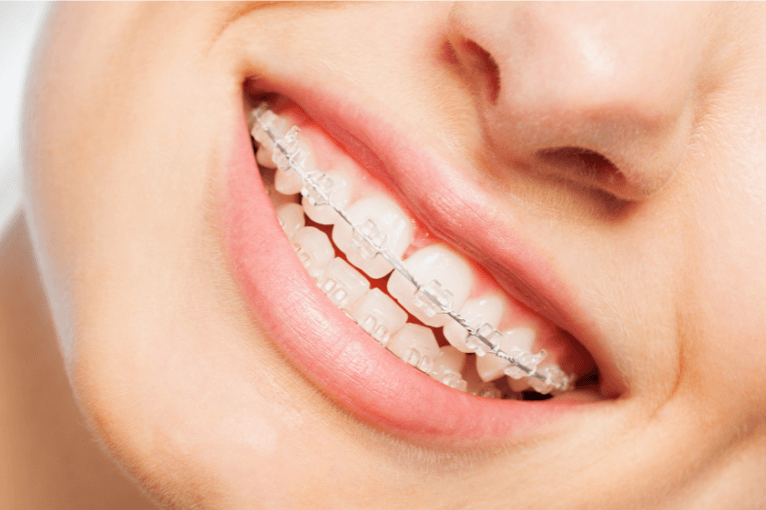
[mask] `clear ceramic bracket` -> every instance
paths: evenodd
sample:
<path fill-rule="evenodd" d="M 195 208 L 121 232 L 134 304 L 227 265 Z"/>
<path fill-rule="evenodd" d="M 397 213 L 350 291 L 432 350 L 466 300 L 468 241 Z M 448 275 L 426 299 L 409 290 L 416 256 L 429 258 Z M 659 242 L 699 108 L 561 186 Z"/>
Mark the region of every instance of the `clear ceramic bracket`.
<path fill-rule="evenodd" d="M 515 379 L 526 377 L 533 389 L 543 394 L 564 392 L 574 388 L 575 374 L 567 374 L 555 364 L 537 368 L 547 353 L 543 350 L 535 354 L 515 347 L 505 350 L 501 349 L 503 334 L 488 324 L 471 325 L 452 308 L 452 294 L 435 279 L 423 284 L 416 279 L 387 247 L 385 234 L 371 219 L 356 226 L 343 209 L 332 200 L 332 180 L 321 170 L 307 171 L 302 164 L 305 158 L 298 139 L 299 128 L 294 126 L 281 135 L 280 129 L 274 129 L 280 118 L 270 110 L 267 102 L 262 102 L 248 115 L 248 125 L 256 142 L 273 146 L 273 160 L 281 171 L 293 170 L 300 176 L 303 182 L 301 193 L 313 205 L 327 205 L 337 212 L 341 219 L 352 227 L 352 242 L 365 260 L 370 260 L 379 255 L 417 289 L 413 301 L 430 317 L 439 314 L 446 314 L 469 332 L 466 343 L 479 356 L 491 354 L 510 362 L 504 373 Z"/>

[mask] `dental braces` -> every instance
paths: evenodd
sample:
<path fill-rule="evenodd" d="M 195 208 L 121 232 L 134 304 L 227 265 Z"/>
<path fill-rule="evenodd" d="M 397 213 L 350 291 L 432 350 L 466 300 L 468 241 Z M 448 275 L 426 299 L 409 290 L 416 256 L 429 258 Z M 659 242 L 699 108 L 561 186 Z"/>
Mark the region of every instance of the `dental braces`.
<path fill-rule="evenodd" d="M 574 387 L 575 374 L 567 374 L 556 365 L 539 366 L 547 352 L 541 349 L 536 355 L 515 346 L 505 350 L 501 346 L 504 339 L 503 334 L 489 323 L 471 324 L 452 308 L 452 294 L 435 279 L 422 283 L 414 277 L 388 247 L 386 233 L 371 220 L 355 225 L 344 210 L 333 201 L 332 190 L 333 182 L 326 173 L 319 169 L 309 171 L 305 169 L 304 164 L 308 155 L 298 136 L 300 130 L 296 125 L 287 130 L 283 120 L 271 111 L 267 102 L 262 102 L 249 113 L 248 124 L 253 137 L 260 145 L 269 144 L 272 148 L 272 158 L 279 172 L 295 171 L 302 180 L 301 194 L 313 206 L 329 205 L 352 229 L 352 245 L 364 259 L 370 261 L 379 255 L 415 287 L 413 303 L 429 317 L 444 313 L 468 331 L 466 346 L 474 351 L 477 356 L 491 354 L 509 362 L 509 366 L 504 369 L 504 373 L 514 379 L 528 378 L 529 385 L 536 391 L 542 394 L 566 392 Z"/>

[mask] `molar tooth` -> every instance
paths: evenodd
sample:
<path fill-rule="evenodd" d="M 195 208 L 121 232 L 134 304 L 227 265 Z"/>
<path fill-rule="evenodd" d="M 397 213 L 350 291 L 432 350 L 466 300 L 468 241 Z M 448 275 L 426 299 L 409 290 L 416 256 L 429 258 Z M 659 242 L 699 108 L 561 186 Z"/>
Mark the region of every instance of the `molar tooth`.
<path fill-rule="evenodd" d="M 344 260 L 336 257 L 329 264 L 319 279 L 318 283 L 320 288 L 330 299 L 336 306 L 342 310 L 350 310 L 353 305 L 369 291 L 370 285 L 369 281 L 355 269 Z"/>
<path fill-rule="evenodd" d="M 431 329 L 423 326 L 407 323 L 388 342 L 387 348 L 399 358 L 424 372 L 428 373 L 431 369 L 434 359 L 439 353 L 439 346 Z"/>
<path fill-rule="evenodd" d="M 436 307 L 431 305 L 430 295 L 445 303 L 447 307 L 455 310 L 461 307 L 470 293 L 474 279 L 471 267 L 465 259 L 443 244 L 434 244 L 418 250 L 403 262 L 407 269 L 421 285 L 421 289 L 417 289 L 403 276 L 398 272 L 393 273 L 388 281 L 387 287 L 390 294 L 398 300 L 404 308 L 425 324 L 434 327 L 444 326 L 453 320 L 447 315 L 442 313 L 433 313 Z"/>
<path fill-rule="evenodd" d="M 305 220 L 303 210 L 299 204 L 295 203 L 287 203 L 276 208 L 276 212 L 280 225 L 287 235 L 288 239 L 292 240 L 298 230 L 305 227 Z"/>
<path fill-rule="evenodd" d="M 493 327 L 497 326 L 502 317 L 504 310 L 503 302 L 501 297 L 495 294 L 467 300 L 460 309 L 459 313 L 472 327 L 477 328 L 484 323 L 486 323 Z M 450 344 L 462 352 L 468 353 L 475 351 L 465 343 L 468 336 L 468 331 L 456 321 L 452 320 L 445 325 L 443 331 L 445 337 Z"/>
<path fill-rule="evenodd" d="M 273 162 L 272 155 L 272 149 L 266 147 L 262 145 L 258 147 L 256 154 L 256 160 L 259 165 L 266 168 L 275 169 L 277 165 Z"/>
<path fill-rule="evenodd" d="M 505 352 L 511 355 L 519 351 L 528 353 L 532 348 L 535 341 L 536 335 L 535 331 L 530 328 L 524 327 L 519 327 L 504 332 L 500 341 L 500 349 Z M 510 368 L 510 362 L 495 355 L 487 355 L 482 357 L 477 357 L 476 362 L 477 371 L 482 380 L 487 381 L 491 381 L 499 378 L 505 374 L 504 369 Z"/>
<path fill-rule="evenodd" d="M 291 241 L 299 259 L 310 275 L 315 279 L 319 277 L 332 261 L 335 253 L 328 236 L 319 230 L 313 227 L 304 227 L 299 229 L 295 232 Z"/>
<path fill-rule="evenodd" d="M 347 212 L 348 217 L 357 228 L 386 248 L 398 259 L 402 256 L 412 240 L 413 230 L 412 221 L 396 203 L 383 195 L 372 195 L 361 199 L 350 206 Z M 345 221 L 339 221 L 334 226 L 332 236 L 333 240 L 338 248 L 346 254 L 348 260 L 373 278 L 381 278 L 393 270 L 392 266 L 380 255 L 372 255 L 377 252 L 376 247 L 366 246 L 364 241 Z"/>
<path fill-rule="evenodd" d="M 277 140 L 281 138 L 289 131 L 289 125 L 286 120 L 278 116 L 268 109 L 260 115 L 260 123 L 254 122 L 251 131 L 251 135 L 259 145 L 271 153 L 273 149 L 274 143 L 271 138 L 266 132 L 264 128 L 268 129 Z M 262 123 L 264 127 L 260 127 Z"/>
<path fill-rule="evenodd" d="M 339 207 L 344 208 L 348 205 L 351 193 L 351 185 L 349 177 L 342 172 L 334 171 L 329 171 L 326 174 L 332 184 L 329 190 L 330 195 L 334 204 Z M 318 223 L 327 225 L 336 223 L 340 218 L 337 212 L 329 205 L 316 205 L 312 204 L 309 196 L 304 196 L 302 200 L 302 204 L 306 214 L 309 218 Z"/>
<path fill-rule="evenodd" d="M 407 320 L 407 314 L 395 301 L 378 289 L 372 289 L 356 304 L 352 317 L 361 327 L 382 345 L 386 346 L 391 336 L 400 330 L 405 324 Z"/>
<path fill-rule="evenodd" d="M 452 346 L 444 346 L 439 349 L 439 353 L 434 360 L 429 375 L 433 378 L 453 388 L 459 389 L 461 391 L 466 391 L 467 387 L 467 383 L 462 377 L 461 373 L 465 364 L 465 354 Z"/>

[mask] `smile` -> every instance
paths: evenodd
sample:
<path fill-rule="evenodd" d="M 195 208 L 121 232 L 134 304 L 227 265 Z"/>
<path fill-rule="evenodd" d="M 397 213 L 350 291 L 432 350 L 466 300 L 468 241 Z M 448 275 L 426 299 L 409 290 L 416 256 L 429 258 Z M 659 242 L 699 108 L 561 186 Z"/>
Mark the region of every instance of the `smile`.
<path fill-rule="evenodd" d="M 574 386 L 575 374 L 567 375 L 557 364 L 540 365 L 547 352 L 530 353 L 537 336 L 536 330 L 523 326 L 523 313 L 515 313 L 515 324 L 508 326 L 509 316 L 499 289 L 495 286 L 470 299 L 476 278 L 469 262 L 447 246 L 437 242 L 417 249 L 404 262 L 400 259 L 411 247 L 415 222 L 392 199 L 381 194 L 365 195 L 346 210 L 353 190 L 359 187 L 361 179 L 342 171 L 325 172 L 318 168 L 311 148 L 300 136 L 298 126 L 287 127 L 287 120 L 276 115 L 265 102 L 250 112 L 248 125 L 258 146 L 257 160 L 262 167 L 278 169 L 273 186 L 268 188 L 280 223 L 304 267 L 331 301 L 376 340 L 398 357 L 448 386 L 466 392 L 471 381 L 471 394 L 492 397 L 521 398 L 520 391 L 529 387 L 542 394 L 567 391 Z M 466 353 L 477 354 L 475 371 L 484 385 L 464 374 Z M 490 383 L 505 374 L 510 378 L 510 391 L 504 393 Z M 318 228 L 306 225 L 304 214 L 316 224 L 332 226 L 332 239 Z M 439 347 L 433 329 L 440 327 L 449 345 Z M 378 279 L 390 276 L 384 293 L 382 284 L 373 289 L 368 278 Z M 298 193 L 303 196 L 301 206 L 294 201 Z M 424 325 L 408 321 L 408 313 Z M 507 327 L 502 334 L 497 328 L 504 321 Z M 334 257 L 338 249 L 346 258 Z"/>
<path fill-rule="evenodd" d="M 278 95 L 249 112 L 245 134 L 252 134 L 258 154 L 254 156 L 251 142 L 242 142 L 230 176 L 229 245 L 245 293 L 279 346 L 330 395 L 377 425 L 423 439 L 468 443 L 517 434 L 593 402 L 601 401 L 598 370 L 589 354 L 571 335 L 504 292 L 484 266 L 438 238 L 399 197 L 393 186 L 369 172 L 295 104 Z"/>

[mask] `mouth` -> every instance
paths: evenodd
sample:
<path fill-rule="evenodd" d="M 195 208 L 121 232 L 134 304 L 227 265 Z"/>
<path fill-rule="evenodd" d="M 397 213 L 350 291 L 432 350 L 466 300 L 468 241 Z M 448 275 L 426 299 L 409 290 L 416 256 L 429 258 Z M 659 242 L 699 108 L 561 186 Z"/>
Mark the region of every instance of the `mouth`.
<path fill-rule="evenodd" d="M 280 349 L 332 398 L 378 427 L 415 439 L 456 444 L 476 444 L 517 437 L 619 396 L 623 388 L 603 375 L 616 373 L 596 335 L 589 336 L 588 321 L 582 318 L 544 260 L 504 227 L 501 219 L 492 215 L 479 185 L 408 143 L 408 139 L 358 108 L 326 96 L 312 99 L 313 90 L 288 91 L 262 80 L 246 83 L 245 105 L 228 179 L 225 205 L 228 244 L 235 272 L 249 302 Z"/>

